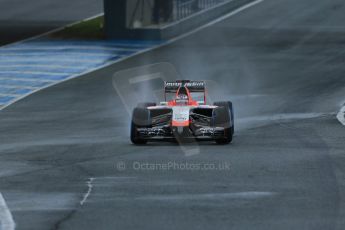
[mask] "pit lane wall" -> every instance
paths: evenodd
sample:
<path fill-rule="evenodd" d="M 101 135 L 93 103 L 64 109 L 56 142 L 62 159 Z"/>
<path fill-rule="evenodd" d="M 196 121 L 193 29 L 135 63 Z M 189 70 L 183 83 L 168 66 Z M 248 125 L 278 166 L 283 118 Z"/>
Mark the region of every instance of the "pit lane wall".
<path fill-rule="evenodd" d="M 104 0 L 105 24 L 105 31 L 108 39 L 136 39 L 159 40 L 167 40 L 188 32 L 228 13 L 238 8 L 254 1 L 255 0 L 212 0 L 213 4 L 208 4 L 209 6 L 189 14 L 187 10 L 176 6 L 176 0 L 164 0 L 167 1 L 172 1 L 171 7 L 172 13 L 172 19 L 168 22 L 150 23 L 155 17 L 155 6 L 157 0 Z M 180 0 L 178 1 L 185 1 L 181 5 L 185 6 L 190 2 L 192 5 L 195 0 L 190 1 Z M 181 11 L 184 15 L 181 18 Z"/>

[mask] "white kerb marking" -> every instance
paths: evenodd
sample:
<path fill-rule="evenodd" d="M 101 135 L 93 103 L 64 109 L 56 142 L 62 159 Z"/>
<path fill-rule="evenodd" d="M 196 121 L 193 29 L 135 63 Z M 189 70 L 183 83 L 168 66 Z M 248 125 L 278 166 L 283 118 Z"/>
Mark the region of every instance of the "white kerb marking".
<path fill-rule="evenodd" d="M 1 193 L 0 194 L 0 222 L 1 230 L 14 230 L 15 228 L 15 223 L 13 219 L 12 215 Z"/>

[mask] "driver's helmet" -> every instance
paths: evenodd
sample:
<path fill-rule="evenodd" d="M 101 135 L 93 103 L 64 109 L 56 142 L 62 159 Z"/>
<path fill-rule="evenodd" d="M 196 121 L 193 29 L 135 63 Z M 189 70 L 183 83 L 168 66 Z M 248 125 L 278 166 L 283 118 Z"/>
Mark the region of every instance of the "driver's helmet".
<path fill-rule="evenodd" d="M 178 94 L 176 98 L 176 104 L 179 105 L 188 105 L 188 95 L 184 94 Z"/>

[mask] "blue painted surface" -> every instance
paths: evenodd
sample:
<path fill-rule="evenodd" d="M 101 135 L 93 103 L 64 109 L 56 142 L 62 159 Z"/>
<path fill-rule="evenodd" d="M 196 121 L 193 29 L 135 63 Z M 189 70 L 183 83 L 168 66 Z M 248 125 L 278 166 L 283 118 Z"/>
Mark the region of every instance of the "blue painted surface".
<path fill-rule="evenodd" d="M 0 105 L 4 105 L 8 103 L 9 103 L 15 99 L 15 97 L 5 96 L 1 96 L 0 99 Z"/>
<path fill-rule="evenodd" d="M 45 82 L 31 81 L 20 80 L 2 79 L 0 77 L 0 85 L 3 86 L 8 86 L 22 88 L 28 87 L 39 88 L 44 87 L 50 84 L 49 82 Z"/>
<path fill-rule="evenodd" d="M 0 92 L 3 94 L 8 94 L 21 95 L 26 94 L 30 92 L 32 91 L 30 89 L 26 89 L 12 88 L 8 88 L 5 86 L 0 86 Z"/>
<path fill-rule="evenodd" d="M 162 44 L 162 41 L 138 41 L 127 40 L 105 41 L 50 40 L 38 39 L 27 41 L 0 48 L 0 105 L 3 106 L 10 103 L 18 98 L 31 93 L 33 91 L 64 80 L 102 66 L 128 56 L 156 46 Z"/>
<path fill-rule="evenodd" d="M 0 66 L 7 65 L 7 66 L 14 65 L 14 66 L 21 65 L 29 65 L 33 66 L 44 65 L 48 66 L 53 65 L 58 65 L 67 67 L 68 66 L 73 66 L 71 67 L 78 66 L 84 66 L 82 67 L 88 68 L 91 66 L 97 67 L 98 66 L 104 64 L 104 61 L 94 60 L 94 62 L 89 62 L 87 63 L 81 62 L 77 60 L 68 60 L 70 61 L 62 60 L 48 60 L 43 58 L 39 60 L 35 59 L 34 61 L 26 59 L 24 60 L 4 60 L 0 62 Z M 114 60 L 117 58 L 113 58 Z M 1 71 L 1 66 L 0 69 Z"/>
<path fill-rule="evenodd" d="M 56 72 L 63 71 L 67 73 L 79 73 L 84 71 L 88 69 L 89 68 L 85 66 L 83 67 L 77 66 L 73 67 L 69 66 L 65 67 L 63 65 L 55 67 L 56 66 L 51 66 L 48 65 L 44 66 L 40 66 L 39 69 L 40 71 L 47 72 L 51 72 L 55 73 Z M 38 67 L 36 66 L 24 65 L 20 65 L 16 66 L 6 65 L 7 66 L 2 66 L 1 65 L 0 70 L 4 72 L 13 71 L 14 67 L 16 70 L 17 71 L 28 71 L 30 72 L 37 71 Z"/>
<path fill-rule="evenodd" d="M 0 72 L 0 79 L 14 79 L 31 80 L 35 80 L 40 81 L 38 80 L 56 81 L 63 80 L 69 77 L 68 73 L 63 74 L 54 76 L 50 75 L 40 74 L 34 74 L 20 73 L 20 71 L 17 73 L 6 73 Z"/>

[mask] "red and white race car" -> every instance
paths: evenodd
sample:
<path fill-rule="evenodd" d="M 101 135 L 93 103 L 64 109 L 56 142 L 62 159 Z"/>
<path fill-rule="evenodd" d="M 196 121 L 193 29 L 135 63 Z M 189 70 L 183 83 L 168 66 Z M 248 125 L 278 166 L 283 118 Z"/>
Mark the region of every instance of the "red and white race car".
<path fill-rule="evenodd" d="M 230 101 L 222 102 L 216 102 L 212 105 L 206 105 L 206 95 L 205 82 L 199 81 L 180 80 L 175 82 L 165 82 L 165 101 L 157 105 L 154 103 L 140 103 L 133 111 L 131 126 L 131 141 L 135 144 L 145 144 L 149 141 L 162 141 L 172 140 L 183 141 L 193 139 L 198 141 L 205 140 L 213 140 L 219 144 L 227 144 L 232 141 L 234 132 L 234 116 L 232 103 Z M 166 98 L 173 93 L 173 97 L 170 101 Z M 198 97 L 202 99 L 197 101 Z"/>

